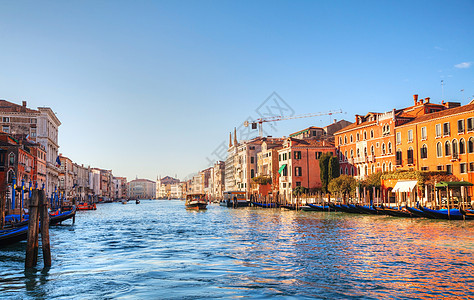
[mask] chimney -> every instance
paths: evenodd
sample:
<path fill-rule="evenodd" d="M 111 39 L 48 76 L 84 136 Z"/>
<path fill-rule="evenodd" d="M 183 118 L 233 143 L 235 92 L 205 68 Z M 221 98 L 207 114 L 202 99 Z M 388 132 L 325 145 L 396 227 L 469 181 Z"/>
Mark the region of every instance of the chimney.
<path fill-rule="evenodd" d="M 430 98 L 428 97 L 426 98 L 425 99 L 425 103 L 430 103 Z"/>
<path fill-rule="evenodd" d="M 26 108 L 27 104 L 27 101 L 22 101 L 22 106 Z"/>
<path fill-rule="evenodd" d="M 417 104 L 418 98 L 418 94 L 414 94 L 413 96 L 414 102 L 415 107 Z"/>
<path fill-rule="evenodd" d="M 334 121 L 334 124 L 337 123 L 337 119 L 332 120 Z"/>
<path fill-rule="evenodd" d="M 356 114 L 355 116 L 356 124 L 357 125 L 359 125 L 359 115 Z"/>

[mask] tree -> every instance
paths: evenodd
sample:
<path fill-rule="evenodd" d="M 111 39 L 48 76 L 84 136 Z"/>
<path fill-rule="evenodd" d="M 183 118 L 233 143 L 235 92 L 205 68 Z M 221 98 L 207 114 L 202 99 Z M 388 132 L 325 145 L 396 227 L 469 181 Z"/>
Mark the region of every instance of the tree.
<path fill-rule="evenodd" d="M 324 153 L 320 156 L 319 160 L 320 172 L 320 176 L 322 187 L 322 191 L 326 193 L 327 191 L 327 186 L 329 182 L 329 162 L 331 156 L 333 156 L 329 153 Z"/>
<path fill-rule="evenodd" d="M 328 163 L 328 181 L 329 183 L 332 179 L 337 178 L 340 176 L 340 169 L 339 160 L 337 156 L 331 156 Z"/>
<path fill-rule="evenodd" d="M 308 192 L 308 188 L 301 186 L 299 186 L 294 189 L 293 190 L 293 196 L 299 196 L 303 194 L 307 194 Z"/>
<path fill-rule="evenodd" d="M 334 179 L 328 184 L 328 188 L 331 193 L 341 193 L 344 197 L 345 200 L 346 196 L 352 194 L 355 190 L 357 186 L 357 182 L 352 176 L 346 175 L 342 175 L 339 177 Z"/>

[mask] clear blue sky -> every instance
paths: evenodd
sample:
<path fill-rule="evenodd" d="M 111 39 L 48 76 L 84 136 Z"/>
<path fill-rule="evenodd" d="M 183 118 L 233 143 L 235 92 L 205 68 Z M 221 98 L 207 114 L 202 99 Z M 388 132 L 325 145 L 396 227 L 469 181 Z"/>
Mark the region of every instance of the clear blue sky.
<path fill-rule="evenodd" d="M 228 143 L 228 134 L 248 117 L 259 118 L 256 109 L 275 91 L 296 114 L 313 113 L 342 109 L 344 114 L 278 122 L 275 130 L 265 129 L 274 136 L 283 136 L 311 125 L 325 126 L 334 118 L 353 121 L 355 114 L 364 114 L 370 111 L 382 112 L 411 105 L 413 93 L 441 103 L 443 92 L 445 100 L 467 103 L 474 95 L 474 1 L 464 1 L 40 1 L 2 0 L 0 4 L 0 98 L 17 103 L 26 100 L 29 107 L 50 106 L 62 122 L 59 134 L 60 152 L 79 163 L 113 170 L 114 175 L 155 179 L 157 175 L 177 175 L 181 178 L 206 167 L 221 143 Z"/>

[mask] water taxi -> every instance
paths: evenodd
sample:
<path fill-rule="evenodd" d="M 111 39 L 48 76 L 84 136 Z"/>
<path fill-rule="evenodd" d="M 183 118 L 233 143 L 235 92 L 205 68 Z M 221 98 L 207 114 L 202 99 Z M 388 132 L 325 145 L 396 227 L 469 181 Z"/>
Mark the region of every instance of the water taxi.
<path fill-rule="evenodd" d="M 207 209 L 207 201 L 205 198 L 205 194 L 188 194 L 186 197 L 186 199 L 185 203 L 186 209 L 194 209 L 198 210 Z"/>
<path fill-rule="evenodd" d="M 225 191 L 223 194 L 223 198 L 220 202 L 220 205 L 223 206 L 236 208 L 237 207 L 244 207 L 249 206 L 249 201 L 247 201 L 246 196 L 246 192 L 244 191 Z"/>

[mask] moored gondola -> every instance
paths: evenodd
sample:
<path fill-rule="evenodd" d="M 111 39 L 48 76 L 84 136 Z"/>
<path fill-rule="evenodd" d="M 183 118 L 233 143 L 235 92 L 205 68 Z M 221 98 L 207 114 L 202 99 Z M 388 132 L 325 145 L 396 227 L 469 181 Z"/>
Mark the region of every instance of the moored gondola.
<path fill-rule="evenodd" d="M 253 206 L 265 208 L 275 208 L 279 207 L 277 203 L 269 203 L 253 202 L 253 201 L 251 202 Z"/>
<path fill-rule="evenodd" d="M 361 212 L 367 214 L 378 214 L 378 211 L 371 206 L 365 205 L 355 205 L 356 209 L 357 209 Z"/>
<path fill-rule="evenodd" d="M 320 211 L 324 211 L 329 212 L 327 211 L 334 212 L 335 210 L 335 209 L 328 205 L 319 205 L 312 203 L 308 203 L 307 205 L 315 209 L 316 210 Z"/>
<path fill-rule="evenodd" d="M 411 207 L 407 206 L 406 205 L 406 209 L 412 213 L 413 214 L 419 216 L 417 217 L 421 217 L 428 218 L 427 214 L 423 212 L 423 211 L 416 208 Z"/>
<path fill-rule="evenodd" d="M 64 208 L 53 213 L 50 213 L 49 220 L 50 221 L 49 224 L 52 225 L 56 225 L 68 219 L 75 217 L 76 212 L 76 208 L 77 207 L 73 206 L 68 209 L 69 210 L 64 210 Z"/>
<path fill-rule="evenodd" d="M 461 214 L 462 214 L 467 218 L 465 219 L 474 220 L 474 211 L 472 210 L 464 209 L 460 208 L 459 210 Z"/>
<path fill-rule="evenodd" d="M 28 239 L 27 238 L 28 228 L 28 224 L 24 226 L 18 227 L 8 229 L 0 230 L 0 248 L 16 243 L 20 241 Z"/>
<path fill-rule="evenodd" d="M 443 209 L 435 210 L 420 206 L 420 209 L 429 217 L 427 218 L 437 219 L 458 220 L 464 220 L 465 216 L 461 213 L 459 209 Z"/>

